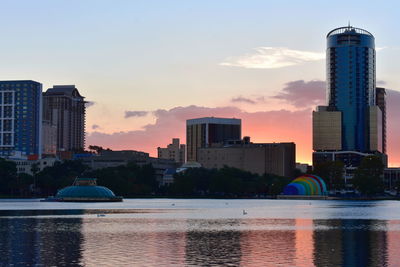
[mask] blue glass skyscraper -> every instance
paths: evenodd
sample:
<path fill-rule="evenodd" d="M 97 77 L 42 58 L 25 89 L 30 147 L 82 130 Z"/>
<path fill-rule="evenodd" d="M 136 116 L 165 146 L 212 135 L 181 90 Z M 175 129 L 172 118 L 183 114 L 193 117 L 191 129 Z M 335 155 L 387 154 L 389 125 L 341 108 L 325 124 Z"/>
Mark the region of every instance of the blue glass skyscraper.
<path fill-rule="evenodd" d="M 340 160 L 351 170 L 359 165 L 363 157 L 370 155 L 379 155 L 386 165 L 387 159 L 385 152 L 385 113 L 385 92 L 384 88 L 376 89 L 375 37 L 370 33 L 362 29 L 349 26 L 334 29 L 327 34 L 326 66 L 327 74 L 327 106 L 318 106 L 313 113 L 313 165 L 328 161 Z"/>
<path fill-rule="evenodd" d="M 370 151 L 369 124 L 369 106 L 375 106 L 375 51 L 374 36 L 365 30 L 349 26 L 335 29 L 328 33 L 327 38 L 326 62 L 327 66 L 327 96 L 328 110 L 333 111 L 340 111 L 342 115 L 342 150 L 351 151 L 367 152 Z"/>
<path fill-rule="evenodd" d="M 27 157 L 31 156 L 36 157 L 40 157 L 41 153 L 41 149 L 42 104 L 42 84 L 34 81 L 26 80 L 18 81 L 0 81 L 0 157 L 19 157 L 17 156 Z"/>

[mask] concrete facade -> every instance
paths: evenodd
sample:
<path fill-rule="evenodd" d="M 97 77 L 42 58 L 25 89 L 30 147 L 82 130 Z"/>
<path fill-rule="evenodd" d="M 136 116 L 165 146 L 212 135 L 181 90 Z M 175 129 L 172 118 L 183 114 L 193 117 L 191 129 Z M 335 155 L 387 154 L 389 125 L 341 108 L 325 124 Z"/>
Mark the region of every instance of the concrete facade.
<path fill-rule="evenodd" d="M 340 111 L 328 111 L 320 109 L 313 112 L 312 116 L 313 122 L 313 149 L 316 151 L 320 151 L 341 150 L 342 146 L 342 115 Z"/>
<path fill-rule="evenodd" d="M 44 101 L 43 110 L 44 110 L 43 119 L 49 121 L 57 127 L 57 151 L 80 151 L 84 149 L 85 141 L 85 104 L 84 97 L 80 95 L 78 91 L 74 85 L 56 85 L 46 91 L 43 95 L 43 103 Z"/>
<path fill-rule="evenodd" d="M 158 158 L 163 159 L 167 159 L 172 160 L 180 164 L 181 164 L 185 163 L 185 159 L 186 159 L 185 155 L 186 147 L 184 144 L 180 144 L 180 139 L 178 138 L 173 138 L 171 144 L 170 144 L 165 148 L 158 147 L 157 150 L 158 154 Z"/>
<path fill-rule="evenodd" d="M 198 148 L 205 148 L 209 147 L 214 144 L 218 143 L 222 143 L 229 140 L 234 140 L 241 139 L 241 120 L 233 118 L 225 118 L 206 117 L 200 118 L 187 120 L 186 125 L 187 158 L 187 161 L 197 161 L 198 153 Z"/>
<path fill-rule="evenodd" d="M 42 125 L 42 145 L 43 147 L 42 151 L 43 155 L 56 155 L 57 147 L 57 126 L 49 121 L 43 120 Z"/>
<path fill-rule="evenodd" d="M 215 168 L 219 169 L 227 166 L 236 168 L 261 175 L 267 173 L 281 176 L 292 177 L 295 167 L 296 169 L 295 150 L 295 143 L 244 143 L 240 144 L 228 145 L 219 147 L 199 148 L 198 161 L 204 168 Z"/>

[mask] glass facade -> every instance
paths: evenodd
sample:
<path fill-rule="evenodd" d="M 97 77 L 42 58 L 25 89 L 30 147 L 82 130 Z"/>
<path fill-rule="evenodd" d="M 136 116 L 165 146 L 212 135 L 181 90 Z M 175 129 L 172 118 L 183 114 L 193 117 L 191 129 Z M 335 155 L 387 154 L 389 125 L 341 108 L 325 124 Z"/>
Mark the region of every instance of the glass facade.
<path fill-rule="evenodd" d="M 364 152 L 369 151 L 368 124 L 369 113 L 369 106 L 375 106 L 375 48 L 373 35 L 364 30 L 349 26 L 336 29 L 327 34 L 327 40 L 327 102 L 330 110 L 342 111 L 342 150 L 347 150 Z"/>
<path fill-rule="evenodd" d="M 36 155 L 41 155 L 41 103 L 42 85 L 34 81 L 0 81 L 0 156 L 6 157 L 10 156 L 14 156 L 18 153 L 23 156 Z"/>

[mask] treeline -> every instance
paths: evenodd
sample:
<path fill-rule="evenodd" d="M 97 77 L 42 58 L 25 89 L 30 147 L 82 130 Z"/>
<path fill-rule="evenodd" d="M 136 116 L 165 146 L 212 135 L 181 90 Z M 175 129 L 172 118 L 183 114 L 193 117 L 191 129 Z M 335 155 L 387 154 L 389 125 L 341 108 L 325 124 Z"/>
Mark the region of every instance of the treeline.
<path fill-rule="evenodd" d="M 189 169 L 184 172 L 175 174 L 174 184 L 160 188 L 161 192 L 167 195 L 176 196 L 202 196 L 225 197 L 253 197 L 257 196 L 264 197 L 268 195 L 276 195 L 281 193 L 283 189 L 291 180 L 290 178 L 268 174 L 262 176 L 230 167 L 225 167 L 219 170 L 215 169 L 195 168 Z"/>
<path fill-rule="evenodd" d="M 359 167 L 354 170 L 353 177 L 348 183 L 352 184 L 354 189 L 358 190 L 363 195 L 379 195 L 384 193 L 384 181 L 383 183 L 384 166 L 380 157 L 376 156 L 368 156 L 363 158 Z M 340 190 L 346 188 L 344 176 L 344 163 L 340 161 L 328 161 L 314 166 L 314 170 L 313 173 L 324 179 L 330 190 Z M 396 185 L 397 190 L 400 189 L 400 181 L 398 181 Z"/>
<path fill-rule="evenodd" d="M 286 185 L 295 177 L 290 178 L 267 174 L 262 176 L 230 167 L 225 167 L 218 170 L 214 169 L 194 168 L 175 174 L 173 184 L 160 186 L 156 178 L 155 171 L 151 164 L 140 166 L 134 163 L 129 163 L 124 166 L 113 167 L 96 170 L 91 170 L 80 161 L 72 161 L 56 162 L 53 166 L 44 168 L 40 173 L 37 165 L 32 165 L 32 175 L 24 174 L 17 174 L 16 163 L 0 158 L 0 196 L 7 197 L 44 197 L 56 194 L 58 190 L 71 185 L 76 177 L 92 177 L 98 179 L 98 185 L 109 187 L 117 195 L 126 197 L 149 196 L 196 197 L 261 197 L 277 195 L 281 193 Z M 356 189 L 364 195 L 382 194 L 384 190 L 382 177 L 383 171 L 383 165 L 381 159 L 373 156 L 364 158 L 359 168 L 355 171 L 352 183 Z M 324 179 L 328 185 L 328 189 L 335 189 L 339 190 L 345 187 L 343 176 L 343 162 L 328 162 L 315 166 L 314 173 Z"/>
<path fill-rule="evenodd" d="M 23 174 L 17 174 L 17 169 L 14 162 L 0 159 L 0 195 L 14 197 L 44 197 L 56 194 L 59 189 L 72 185 L 76 176 L 97 178 L 98 185 L 105 186 L 112 190 L 115 194 L 126 197 L 145 196 L 154 196 L 199 197 L 203 196 L 226 197 L 248 197 L 274 195 L 281 193 L 285 185 L 289 183 L 291 179 L 272 175 L 265 175 L 261 176 L 237 169 L 226 167 L 219 170 L 200 168 L 189 169 L 175 175 L 175 183 L 161 187 L 156 179 L 155 171 L 151 164 L 140 166 L 134 163 L 129 163 L 124 166 L 113 167 L 95 170 L 91 170 L 80 161 L 72 161 L 56 162 L 53 166 L 44 168 L 40 173 L 36 165 L 32 166 L 33 175 Z"/>

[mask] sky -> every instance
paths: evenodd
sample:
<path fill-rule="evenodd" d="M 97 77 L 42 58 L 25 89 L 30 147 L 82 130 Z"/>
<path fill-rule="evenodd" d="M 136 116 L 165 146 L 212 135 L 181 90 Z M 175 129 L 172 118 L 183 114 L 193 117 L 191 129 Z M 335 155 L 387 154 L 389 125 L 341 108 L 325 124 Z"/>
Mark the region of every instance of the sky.
<path fill-rule="evenodd" d="M 388 88 L 388 136 L 389 162 L 391 166 L 400 166 L 399 131 L 400 71 L 400 37 L 397 33 L 399 3 L 395 1 L 269 1 L 203 0 L 199 1 L 149 0 L 138 1 L 104 0 L 34 0 L 0 0 L 0 80 L 29 79 L 41 82 L 44 89 L 57 85 L 74 84 L 88 102 L 86 128 L 86 145 L 99 145 L 115 149 L 129 149 L 145 151 L 155 156 L 157 146 L 165 147 L 175 136 L 185 141 L 185 119 L 203 116 L 218 116 L 242 118 L 243 135 L 251 136 L 253 142 L 295 142 L 298 162 L 311 162 L 311 114 L 316 105 L 325 105 L 325 64 L 326 34 L 331 30 L 348 24 L 368 30 L 376 37 L 378 85 Z"/>

